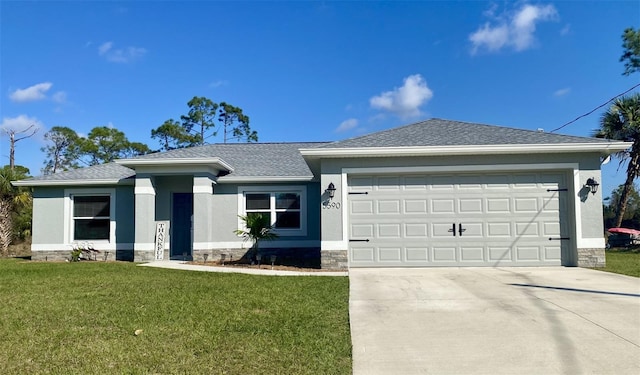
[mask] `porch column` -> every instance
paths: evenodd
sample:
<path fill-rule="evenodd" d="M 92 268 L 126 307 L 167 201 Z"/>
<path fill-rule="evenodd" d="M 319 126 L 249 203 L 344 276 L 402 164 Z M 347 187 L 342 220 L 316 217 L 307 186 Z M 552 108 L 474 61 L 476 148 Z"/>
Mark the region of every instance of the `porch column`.
<path fill-rule="evenodd" d="M 155 197 L 156 193 L 152 176 L 144 175 L 137 175 L 135 181 L 135 232 L 134 255 L 134 261 L 139 262 L 151 261 L 154 260 L 155 215 Z"/>
<path fill-rule="evenodd" d="M 194 175 L 193 182 L 193 260 L 201 260 L 204 254 L 210 250 L 212 240 L 213 210 L 213 181 L 210 175 Z"/>

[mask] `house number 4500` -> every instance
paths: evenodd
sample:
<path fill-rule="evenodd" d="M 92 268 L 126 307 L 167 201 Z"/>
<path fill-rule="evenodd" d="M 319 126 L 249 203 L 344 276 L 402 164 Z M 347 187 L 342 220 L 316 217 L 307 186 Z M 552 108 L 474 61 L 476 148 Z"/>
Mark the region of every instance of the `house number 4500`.
<path fill-rule="evenodd" d="M 324 203 L 323 201 L 323 209 L 340 209 L 341 205 L 340 202 L 325 201 Z"/>

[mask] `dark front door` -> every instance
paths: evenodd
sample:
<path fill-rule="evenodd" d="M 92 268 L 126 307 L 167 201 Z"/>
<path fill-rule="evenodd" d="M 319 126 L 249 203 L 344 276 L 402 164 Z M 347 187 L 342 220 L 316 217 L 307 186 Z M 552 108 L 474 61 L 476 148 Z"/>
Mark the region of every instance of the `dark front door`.
<path fill-rule="evenodd" d="M 192 227 L 193 205 L 193 195 L 190 193 L 174 193 L 173 197 L 171 227 L 170 259 L 187 260 L 192 260 Z"/>

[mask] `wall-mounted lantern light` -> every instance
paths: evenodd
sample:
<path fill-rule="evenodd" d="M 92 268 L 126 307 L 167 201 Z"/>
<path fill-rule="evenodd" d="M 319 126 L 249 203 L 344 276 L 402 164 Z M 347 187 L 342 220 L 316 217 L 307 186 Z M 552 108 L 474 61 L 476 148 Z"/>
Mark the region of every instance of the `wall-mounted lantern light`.
<path fill-rule="evenodd" d="M 589 189 L 592 194 L 594 194 L 597 192 L 599 185 L 599 183 L 593 178 L 589 178 L 586 182 L 585 186 Z"/>
<path fill-rule="evenodd" d="M 334 198 L 336 189 L 334 184 L 332 183 L 330 183 L 327 188 L 326 191 L 331 199 Z"/>

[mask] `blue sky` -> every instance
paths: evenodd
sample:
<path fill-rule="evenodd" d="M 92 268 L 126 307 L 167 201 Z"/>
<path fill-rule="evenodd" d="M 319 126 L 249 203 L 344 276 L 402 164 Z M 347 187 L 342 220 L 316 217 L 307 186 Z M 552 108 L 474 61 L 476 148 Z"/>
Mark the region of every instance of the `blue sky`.
<path fill-rule="evenodd" d="M 157 2 L 1 1 L 0 6 L 0 128 L 15 129 L 34 124 L 41 128 L 36 137 L 18 142 L 15 161 L 39 175 L 44 162 L 42 135 L 52 126 L 67 126 L 85 135 L 95 126 L 111 125 L 125 132 L 129 139 L 158 147 L 149 132 L 170 118 L 176 119 L 187 112 L 187 101 L 194 96 L 205 96 L 217 102 L 225 101 L 243 109 L 261 142 L 338 140 L 435 117 L 528 129 L 553 130 L 640 82 L 640 73 L 623 77 L 621 34 L 625 27 L 640 27 L 640 1 L 491 2 L 487 1 L 341 2 Z M 560 130 L 564 134 L 591 136 L 603 109 Z M 605 195 L 623 181 L 624 171 L 614 160 L 602 170 Z M 0 138 L 1 164 L 8 164 L 8 138 Z"/>

